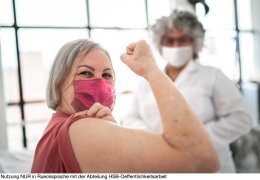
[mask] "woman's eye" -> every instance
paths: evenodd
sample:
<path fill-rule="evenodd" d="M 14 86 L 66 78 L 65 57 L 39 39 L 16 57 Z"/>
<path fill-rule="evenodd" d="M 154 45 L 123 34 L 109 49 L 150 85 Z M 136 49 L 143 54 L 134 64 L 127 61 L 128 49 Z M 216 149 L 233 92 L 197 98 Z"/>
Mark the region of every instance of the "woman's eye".
<path fill-rule="evenodd" d="M 83 75 L 88 77 L 92 77 L 93 75 L 94 74 L 88 71 L 84 71 L 79 73 L 81 75 Z"/>
<path fill-rule="evenodd" d="M 111 79 L 112 77 L 112 75 L 108 73 L 104 73 L 103 72 L 102 77 L 106 79 Z"/>

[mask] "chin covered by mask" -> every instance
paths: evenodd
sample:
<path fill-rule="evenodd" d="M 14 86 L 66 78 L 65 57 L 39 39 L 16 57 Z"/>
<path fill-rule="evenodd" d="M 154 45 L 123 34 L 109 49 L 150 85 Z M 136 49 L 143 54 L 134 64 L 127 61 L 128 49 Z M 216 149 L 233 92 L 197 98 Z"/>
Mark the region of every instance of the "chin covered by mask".
<path fill-rule="evenodd" d="M 113 84 L 102 79 L 93 79 L 91 80 L 74 80 L 73 84 L 74 86 L 74 98 L 71 104 L 75 111 L 77 112 L 85 110 L 88 110 L 94 103 L 98 102 L 104 106 L 108 107 L 111 111 L 112 110 L 115 103 L 115 91 L 114 86 Z"/>
<path fill-rule="evenodd" d="M 183 47 L 174 48 L 170 47 L 162 47 L 162 57 L 170 64 L 175 67 L 181 67 L 187 63 L 190 59 L 192 57 L 192 53 L 193 51 L 192 46 L 187 46 Z"/>

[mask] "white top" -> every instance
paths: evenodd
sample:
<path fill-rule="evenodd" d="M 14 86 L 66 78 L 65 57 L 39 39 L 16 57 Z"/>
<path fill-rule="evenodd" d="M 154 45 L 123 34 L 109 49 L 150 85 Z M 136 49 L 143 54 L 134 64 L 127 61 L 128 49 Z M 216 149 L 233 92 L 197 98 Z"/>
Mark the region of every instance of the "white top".
<path fill-rule="evenodd" d="M 180 91 L 205 126 L 205 128 L 213 143 L 218 154 L 221 166 L 219 172 L 228 172 L 230 173 L 235 172 L 235 169 L 229 145 L 231 143 L 250 130 L 252 126 L 252 120 L 248 108 L 244 99 L 233 82 L 226 77 L 221 71 L 215 68 L 203 66 L 196 62 L 191 61 L 182 71 L 174 83 L 175 85 Z M 148 129 L 162 133 L 162 124 L 160 118 L 160 114 L 154 97 L 149 85 L 146 81 L 141 81 L 134 95 L 133 101 L 128 112 L 122 122 L 124 126 L 143 129 Z"/>

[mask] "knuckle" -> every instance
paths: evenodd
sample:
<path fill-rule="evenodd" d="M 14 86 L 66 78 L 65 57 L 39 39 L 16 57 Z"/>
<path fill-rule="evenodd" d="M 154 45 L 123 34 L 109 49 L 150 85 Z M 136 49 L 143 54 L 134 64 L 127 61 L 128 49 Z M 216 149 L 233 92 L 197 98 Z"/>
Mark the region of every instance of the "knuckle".
<path fill-rule="evenodd" d="M 94 106 L 98 107 L 102 106 L 99 102 L 95 102 Z"/>
<path fill-rule="evenodd" d="M 107 107 L 105 106 L 104 106 L 103 109 L 107 111 L 111 110 Z"/>
<path fill-rule="evenodd" d="M 110 110 L 108 107 L 106 107 L 102 110 L 107 114 L 110 114 L 111 111 Z"/>

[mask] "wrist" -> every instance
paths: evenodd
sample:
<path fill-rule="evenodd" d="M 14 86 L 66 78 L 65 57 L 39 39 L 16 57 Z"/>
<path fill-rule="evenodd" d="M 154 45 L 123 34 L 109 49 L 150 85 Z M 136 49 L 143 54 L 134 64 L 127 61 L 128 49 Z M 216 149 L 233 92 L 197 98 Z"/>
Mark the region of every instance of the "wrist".
<path fill-rule="evenodd" d="M 151 70 L 147 71 L 147 72 L 143 77 L 149 82 L 153 80 L 154 79 L 158 79 L 158 75 L 162 73 L 163 73 L 156 65 L 153 67 L 149 69 Z"/>

